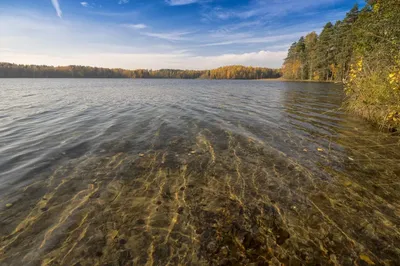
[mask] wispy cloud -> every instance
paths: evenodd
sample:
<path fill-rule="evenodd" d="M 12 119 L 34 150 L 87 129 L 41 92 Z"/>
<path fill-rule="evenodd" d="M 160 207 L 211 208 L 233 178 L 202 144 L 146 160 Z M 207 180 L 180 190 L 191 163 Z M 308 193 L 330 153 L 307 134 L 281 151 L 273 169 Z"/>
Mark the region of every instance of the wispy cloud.
<path fill-rule="evenodd" d="M 145 32 L 141 33 L 146 36 L 152 37 L 165 40 L 172 41 L 179 41 L 190 40 L 190 38 L 184 36 L 191 34 L 193 32 L 171 32 L 159 33 Z"/>
<path fill-rule="evenodd" d="M 201 46 L 205 47 L 212 46 L 220 46 L 224 45 L 241 44 L 248 44 L 265 43 L 269 43 L 281 41 L 286 41 L 296 39 L 303 35 L 307 34 L 309 32 L 296 32 L 296 33 L 281 35 L 273 35 L 264 37 L 242 38 L 234 38 L 236 39 L 226 41 L 209 43 L 201 45 Z"/>
<path fill-rule="evenodd" d="M 75 64 L 133 68 L 210 68 L 228 64 L 243 64 L 275 67 L 280 66 L 286 55 L 287 47 L 302 35 L 313 30 L 319 32 L 328 19 L 332 21 L 343 17 L 343 7 L 340 3 L 349 2 L 345 0 L 312 0 L 308 1 L 290 0 L 249 0 L 245 1 L 221 0 L 138 0 L 134 1 L 122 0 L 52 0 L 42 2 L 50 8 L 50 17 L 47 9 L 35 9 L 21 5 L 14 9 L 6 9 L 0 4 L 1 22 L 8 26 L 1 30 L 0 47 L 1 60 L 13 62 L 62 65 Z M 58 19 L 63 16 L 62 11 L 69 14 L 75 8 L 74 19 Z M 100 3 L 109 3 L 100 9 Z M 58 16 L 51 15 L 55 8 Z M 199 21 L 207 16 L 207 21 Z M 177 12 L 183 8 L 186 12 Z"/>
<path fill-rule="evenodd" d="M 147 25 L 141 23 L 139 24 L 126 24 L 122 25 L 128 28 L 135 29 L 137 30 L 138 29 L 143 29 L 147 28 Z"/>
<path fill-rule="evenodd" d="M 203 18 L 208 21 L 217 19 L 218 20 L 240 19 L 243 20 L 253 18 L 259 18 L 266 17 L 270 18 L 276 16 L 283 16 L 294 13 L 301 13 L 308 10 L 321 6 L 325 6 L 334 4 L 343 0 L 326 0 L 310 1 L 288 0 L 281 1 L 277 0 L 266 1 L 264 0 L 255 0 L 250 2 L 250 4 L 242 6 L 241 8 L 227 9 L 219 6 L 210 8 L 210 7 L 203 9 Z"/>
<path fill-rule="evenodd" d="M 136 17 L 141 14 L 140 13 L 140 12 L 136 10 L 131 10 L 133 11 L 123 12 L 119 12 L 101 11 L 91 11 L 90 14 L 107 17 L 123 18 L 127 18 L 131 19 Z"/>
<path fill-rule="evenodd" d="M 210 0 L 165 0 L 166 3 L 171 6 L 177 6 L 188 5 L 196 3 L 199 3 L 210 2 Z"/>
<path fill-rule="evenodd" d="M 60 18 L 62 18 L 62 11 L 59 4 L 58 0 L 51 0 L 52 3 L 54 8 L 55 8 L 57 15 Z"/>

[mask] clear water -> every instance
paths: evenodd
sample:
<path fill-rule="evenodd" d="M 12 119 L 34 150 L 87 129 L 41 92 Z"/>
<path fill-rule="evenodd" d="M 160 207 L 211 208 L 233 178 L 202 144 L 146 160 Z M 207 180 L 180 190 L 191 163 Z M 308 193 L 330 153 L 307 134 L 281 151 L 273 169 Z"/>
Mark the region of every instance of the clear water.
<path fill-rule="evenodd" d="M 0 265 L 280 265 L 373 265 L 400 265 L 400 139 L 398 135 L 380 132 L 363 121 L 340 110 L 343 95 L 341 87 L 331 84 L 266 82 L 258 81 L 142 80 L 2 79 L 0 83 Z"/>

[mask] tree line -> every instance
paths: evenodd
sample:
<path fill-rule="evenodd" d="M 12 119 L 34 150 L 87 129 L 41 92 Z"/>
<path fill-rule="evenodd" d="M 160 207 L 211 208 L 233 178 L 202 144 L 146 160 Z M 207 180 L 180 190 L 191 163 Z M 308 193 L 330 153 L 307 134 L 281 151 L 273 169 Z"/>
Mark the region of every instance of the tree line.
<path fill-rule="evenodd" d="M 353 48 L 355 41 L 353 28 L 359 17 L 360 13 L 358 5 L 355 5 L 347 14 L 345 18 L 333 24 L 329 22 L 325 25 L 319 36 L 316 32 L 312 32 L 300 38 L 297 42 L 293 43 L 289 49 L 287 57 L 284 62 L 283 69 L 283 76 L 288 79 L 314 80 L 325 81 L 340 81 L 348 75 L 353 52 Z"/>
<path fill-rule="evenodd" d="M 284 63 L 282 70 L 284 77 L 290 79 L 328 81 L 339 81 L 344 83 L 347 97 L 345 103 L 347 109 L 379 124 L 383 127 L 396 128 L 400 129 L 400 0 L 369 0 L 361 10 L 357 4 L 348 12 L 343 20 L 338 21 L 334 24 L 330 22 L 326 24 L 319 35 L 314 32 L 310 33 L 291 45 Z"/>
<path fill-rule="evenodd" d="M 62 66 L 30 65 L 26 65 L 6 63 L 0 63 L 0 78 L 163 78 L 186 79 L 196 79 L 200 78 L 205 79 L 259 79 L 278 78 L 282 75 L 280 69 L 275 69 L 256 67 L 248 67 L 236 65 L 232 66 L 227 66 L 211 70 L 187 70 L 165 69 L 155 70 L 139 69 L 135 70 L 117 69 L 103 68 L 83 66 Z"/>

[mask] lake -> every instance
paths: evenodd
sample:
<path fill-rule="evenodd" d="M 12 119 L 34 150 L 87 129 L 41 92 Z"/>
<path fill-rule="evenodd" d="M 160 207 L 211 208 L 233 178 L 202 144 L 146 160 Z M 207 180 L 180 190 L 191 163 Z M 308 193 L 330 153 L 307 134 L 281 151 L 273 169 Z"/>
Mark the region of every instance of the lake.
<path fill-rule="evenodd" d="M 87 79 L 1 79 L 0 84 L 0 265 L 269 265 L 373 265 L 400 265 L 400 136 L 392 133 L 381 132 L 364 121 L 346 113 L 340 108 L 343 98 L 342 87 L 334 84 L 254 81 Z"/>

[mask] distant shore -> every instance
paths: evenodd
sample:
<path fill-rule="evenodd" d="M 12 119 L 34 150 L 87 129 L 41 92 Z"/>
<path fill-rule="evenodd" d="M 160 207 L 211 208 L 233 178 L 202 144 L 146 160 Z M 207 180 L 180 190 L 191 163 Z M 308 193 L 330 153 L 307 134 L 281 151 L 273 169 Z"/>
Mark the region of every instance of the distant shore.
<path fill-rule="evenodd" d="M 296 82 L 313 83 L 328 83 L 343 84 L 342 82 L 332 81 L 327 81 L 309 80 L 296 80 L 292 79 L 278 78 L 272 78 L 270 79 L 257 79 L 261 81 L 266 81 L 283 82 Z"/>
<path fill-rule="evenodd" d="M 258 78 L 277 78 L 281 76 L 281 70 L 262 67 L 250 67 L 239 65 L 231 65 L 208 70 L 192 70 L 170 69 L 161 69 L 157 70 L 147 69 L 138 69 L 132 70 L 116 68 L 106 68 L 74 65 L 64 66 L 26 65 L 0 62 L 0 78 L 162 78 L 185 79 L 243 79 L 250 80 Z"/>

